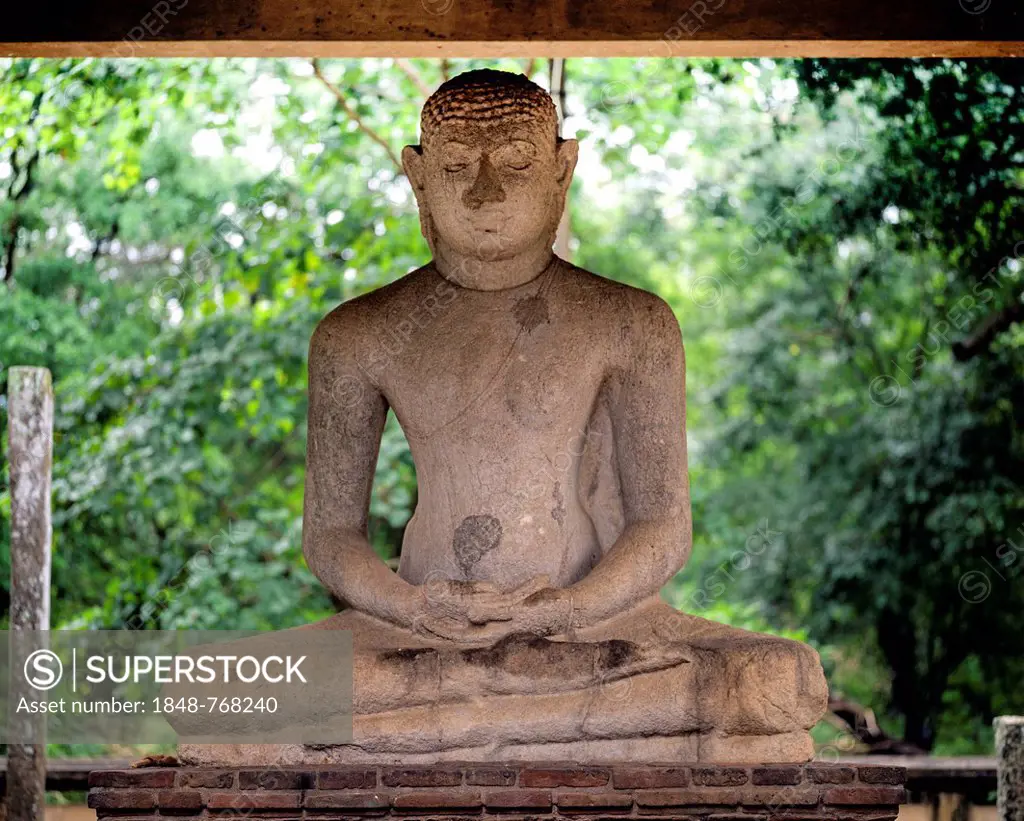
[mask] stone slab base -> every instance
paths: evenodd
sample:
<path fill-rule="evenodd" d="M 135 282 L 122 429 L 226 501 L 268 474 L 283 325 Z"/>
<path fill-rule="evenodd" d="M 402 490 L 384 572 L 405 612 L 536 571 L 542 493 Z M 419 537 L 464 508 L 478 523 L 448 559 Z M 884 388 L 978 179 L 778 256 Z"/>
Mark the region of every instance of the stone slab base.
<path fill-rule="evenodd" d="M 244 815 L 253 818 L 318 820 L 365 817 L 410 818 L 492 818 L 506 820 L 573 818 L 583 820 L 648 817 L 711 821 L 892 821 L 905 797 L 905 771 L 900 767 L 822 764 L 746 766 L 690 766 L 672 763 L 587 765 L 518 762 L 513 764 L 449 763 L 430 766 L 333 766 L 321 768 L 277 766 L 250 768 L 178 767 L 98 771 L 90 774 L 89 806 L 102 818 L 138 821 L 168 817 L 217 818 Z"/>
<path fill-rule="evenodd" d="M 318 767 L 341 765 L 430 765 L 440 762 L 512 762 L 587 761 L 621 762 L 682 761 L 709 764 L 804 763 L 814 756 L 814 743 L 808 731 L 770 735 L 728 735 L 717 733 L 693 733 L 676 736 L 656 736 L 641 738 L 598 739 L 530 744 L 490 745 L 430 753 L 394 752 L 368 752 L 354 745 L 336 745 L 317 747 L 297 744 L 273 745 L 245 744 L 227 745 L 178 744 L 178 759 L 186 764 L 196 766 L 263 766 L 268 763 Z"/>

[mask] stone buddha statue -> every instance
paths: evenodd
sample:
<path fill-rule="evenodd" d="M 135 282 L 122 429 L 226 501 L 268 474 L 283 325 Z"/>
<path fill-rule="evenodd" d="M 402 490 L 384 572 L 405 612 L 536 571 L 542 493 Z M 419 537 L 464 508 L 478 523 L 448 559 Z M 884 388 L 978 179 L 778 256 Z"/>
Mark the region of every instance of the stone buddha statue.
<path fill-rule="evenodd" d="M 385 287 L 341 304 L 318 325 L 310 346 L 308 442 L 302 546 L 310 569 L 348 609 L 307 629 L 351 631 L 354 651 L 353 743 L 331 746 L 274 748 L 267 757 L 285 763 L 422 763 L 481 760 L 799 762 L 813 755 L 809 730 L 825 712 L 827 689 L 817 653 L 799 642 L 729 627 L 674 610 L 658 592 L 686 563 L 691 547 L 682 339 L 674 313 L 659 296 L 585 272 L 551 251 L 577 159 L 578 142 L 561 138 L 551 96 L 522 75 L 478 69 L 448 80 L 427 100 L 421 115 L 421 145 L 405 147 L 402 158 L 433 260 Z M 387 410 L 393 410 L 408 439 L 417 470 L 418 504 L 405 532 L 397 573 L 378 557 L 367 540 L 368 506 Z M 256 764 L 261 752 L 238 749 L 237 757 Z"/>

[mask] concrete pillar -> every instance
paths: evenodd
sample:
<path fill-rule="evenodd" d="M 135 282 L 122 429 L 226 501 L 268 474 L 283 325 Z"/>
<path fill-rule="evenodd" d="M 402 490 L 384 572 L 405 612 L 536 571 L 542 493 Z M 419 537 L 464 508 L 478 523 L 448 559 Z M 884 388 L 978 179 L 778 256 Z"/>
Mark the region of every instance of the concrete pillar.
<path fill-rule="evenodd" d="M 8 428 L 11 510 L 11 551 L 10 626 L 13 631 L 49 631 L 50 610 L 51 490 L 53 433 L 53 395 L 50 372 L 44 368 L 12 367 L 9 372 L 8 391 L 9 413 Z M 8 821 L 37 821 L 42 818 L 45 801 L 46 758 L 44 744 L 13 743 L 8 748 L 7 797 Z M 39 694 L 29 689 L 21 674 L 23 661 L 17 652 L 12 660 L 10 700 L 16 704 L 20 694 L 35 700 Z M 30 716 L 17 719 L 34 727 L 21 729 L 41 738 L 46 726 L 42 717 Z"/>
<path fill-rule="evenodd" d="M 999 821 L 1024 821 L 1024 716 L 1002 716 L 994 720 L 996 748 L 998 767 L 997 796 Z"/>

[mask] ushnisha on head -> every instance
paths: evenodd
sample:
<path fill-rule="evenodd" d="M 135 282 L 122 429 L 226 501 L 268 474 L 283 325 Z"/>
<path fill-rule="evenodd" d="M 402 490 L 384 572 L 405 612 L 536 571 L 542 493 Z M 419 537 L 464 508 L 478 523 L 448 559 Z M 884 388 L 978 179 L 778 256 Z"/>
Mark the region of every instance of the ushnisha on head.
<path fill-rule="evenodd" d="M 557 111 L 549 93 L 523 75 L 482 68 L 459 75 L 440 86 L 425 103 L 421 115 L 421 144 L 403 149 L 402 160 L 417 200 L 423 233 L 436 259 L 465 264 L 465 260 L 493 262 L 542 257 L 545 251 L 550 253 L 578 155 L 578 142 L 559 138 Z"/>

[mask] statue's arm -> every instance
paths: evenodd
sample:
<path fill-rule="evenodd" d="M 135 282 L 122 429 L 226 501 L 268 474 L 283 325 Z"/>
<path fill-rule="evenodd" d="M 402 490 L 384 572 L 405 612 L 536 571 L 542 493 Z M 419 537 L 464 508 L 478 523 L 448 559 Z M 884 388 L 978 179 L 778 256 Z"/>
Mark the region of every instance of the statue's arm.
<path fill-rule="evenodd" d="M 409 628 L 414 618 L 416 587 L 403 580 L 378 557 L 368 541 L 368 509 L 377 458 L 389 404 L 359 365 L 359 324 L 343 305 L 319 324 L 311 340 L 309 356 L 309 398 L 307 454 L 303 523 L 303 552 L 309 568 L 331 592 L 357 610 Z"/>
<path fill-rule="evenodd" d="M 630 324 L 631 340 L 624 348 L 618 365 L 610 370 L 603 387 L 609 400 L 624 513 L 624 531 L 584 579 L 569 587 L 575 626 L 585 626 L 613 616 L 658 591 L 684 565 L 690 554 L 692 540 L 685 424 L 685 357 L 679 324 L 666 302 L 649 294 L 634 307 Z"/>

